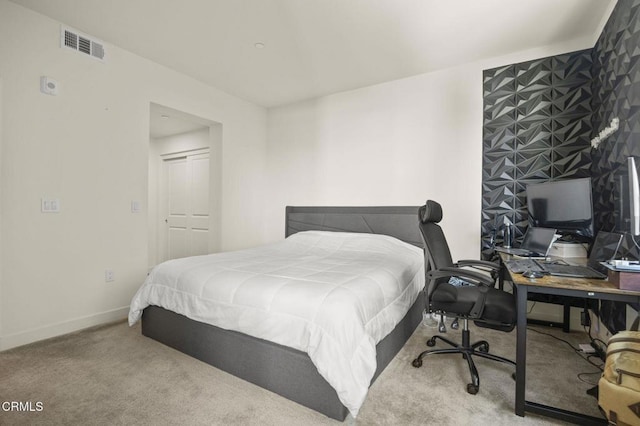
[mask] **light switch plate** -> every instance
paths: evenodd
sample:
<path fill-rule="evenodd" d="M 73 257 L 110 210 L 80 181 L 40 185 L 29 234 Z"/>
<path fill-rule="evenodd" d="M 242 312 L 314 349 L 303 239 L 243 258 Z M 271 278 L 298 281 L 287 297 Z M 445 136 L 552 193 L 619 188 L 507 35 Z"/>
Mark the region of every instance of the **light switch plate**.
<path fill-rule="evenodd" d="M 58 213 L 60 210 L 60 200 L 56 198 L 50 198 L 44 197 L 42 198 L 41 199 L 41 212 L 46 213 Z"/>

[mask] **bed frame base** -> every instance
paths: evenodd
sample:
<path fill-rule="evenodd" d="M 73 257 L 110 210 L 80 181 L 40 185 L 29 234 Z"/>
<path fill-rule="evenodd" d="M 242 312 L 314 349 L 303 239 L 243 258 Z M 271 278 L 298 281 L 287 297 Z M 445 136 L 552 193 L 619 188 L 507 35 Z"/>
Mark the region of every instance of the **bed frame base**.
<path fill-rule="evenodd" d="M 149 306 L 144 311 L 142 319 L 142 334 L 211 365 L 342 422 L 349 412 L 339 400 L 336 392 L 318 372 L 306 353 L 264 340 L 189 319 L 184 316 L 156 306 Z M 421 321 L 424 302 L 422 292 L 416 302 L 401 322 L 377 346 L 377 370 L 372 381 L 376 379 L 405 343 Z"/>

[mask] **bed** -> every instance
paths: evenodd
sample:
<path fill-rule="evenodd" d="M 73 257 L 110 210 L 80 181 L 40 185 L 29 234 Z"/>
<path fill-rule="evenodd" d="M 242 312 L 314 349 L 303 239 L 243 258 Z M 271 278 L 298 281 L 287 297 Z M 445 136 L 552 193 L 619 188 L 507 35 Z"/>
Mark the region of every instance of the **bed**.
<path fill-rule="evenodd" d="M 285 240 L 265 247 L 167 262 L 156 267 L 132 301 L 129 323 L 134 323 L 141 317 L 143 334 L 223 370 L 338 420 L 344 420 L 349 412 L 356 416 L 369 387 L 408 339 L 420 321 L 423 308 L 424 265 L 417 219 L 418 207 L 286 207 Z M 224 290 L 185 280 L 198 275 L 209 281 L 225 279 Z M 302 287 L 313 294 L 302 293 L 301 299 L 291 299 Z M 396 260 L 396 264 L 378 266 L 387 258 Z M 337 310 L 343 304 L 347 309 Z"/>

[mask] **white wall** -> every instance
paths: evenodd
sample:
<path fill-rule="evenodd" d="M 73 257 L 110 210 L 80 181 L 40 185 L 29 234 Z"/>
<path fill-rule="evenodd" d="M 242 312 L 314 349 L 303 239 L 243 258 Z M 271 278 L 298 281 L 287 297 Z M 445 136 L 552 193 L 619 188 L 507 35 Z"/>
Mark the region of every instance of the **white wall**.
<path fill-rule="evenodd" d="M 222 155 L 221 249 L 230 249 L 254 245 L 265 240 L 260 209 L 265 190 L 263 181 L 266 152 L 266 114 L 265 110 L 108 44 L 106 64 L 59 46 L 60 23 L 4 0 L 0 0 L 0 74 L 3 80 L 0 172 L 1 234 L 0 307 L 0 350 L 125 316 L 130 299 L 145 277 L 147 270 L 147 209 L 149 138 L 149 104 L 153 102 L 220 123 L 224 127 Z M 50 76 L 60 82 L 59 96 L 47 96 L 39 92 L 40 75 Z M 61 213 L 40 213 L 40 199 L 45 196 L 60 199 Z M 116 276 L 115 282 L 104 283 L 104 270 L 112 267 Z M 131 213 L 131 200 L 142 201 L 143 211 L 138 214 Z"/>
<path fill-rule="evenodd" d="M 4 133 L 3 122 L 3 107 L 4 103 L 3 92 L 3 80 L 0 74 L 0 179 L 2 176 L 3 162 L 2 158 Z M 2 347 L 2 342 L 1 338 L 2 334 L 2 325 L 3 319 L 1 314 L 3 303 L 3 295 L 2 282 L 1 280 L 3 268 L 2 245 L 0 243 L 0 351 Z M 3 241 L 2 225 L 3 221 L 2 197 L 3 191 L 3 187 L 0 180 L 0 241 Z"/>
<path fill-rule="evenodd" d="M 472 116 L 472 112 L 481 108 L 482 96 L 470 96 L 482 77 L 464 67 L 356 90 L 269 111 L 268 164 L 273 187 L 283 188 L 276 195 L 278 202 L 271 206 L 271 215 L 281 215 L 282 204 L 315 205 L 421 205 L 428 197 L 439 201 L 443 204 L 448 224 L 468 220 L 467 209 L 475 212 L 462 236 L 475 244 L 479 224 L 480 194 L 481 144 L 469 144 L 476 136 L 483 123 Z M 460 165 L 450 171 L 440 167 L 443 163 Z"/>
<path fill-rule="evenodd" d="M 283 224 L 285 205 L 422 205 L 428 198 L 442 203 L 444 214 L 443 224 L 454 258 L 478 258 L 480 249 L 483 102 L 482 71 L 489 68 L 592 47 L 592 37 L 561 46 L 553 46 L 386 83 L 269 110 L 267 168 L 273 192 L 266 204 L 265 212 L 268 238 L 274 240 L 281 236 L 284 225 L 275 228 L 271 224 Z"/>

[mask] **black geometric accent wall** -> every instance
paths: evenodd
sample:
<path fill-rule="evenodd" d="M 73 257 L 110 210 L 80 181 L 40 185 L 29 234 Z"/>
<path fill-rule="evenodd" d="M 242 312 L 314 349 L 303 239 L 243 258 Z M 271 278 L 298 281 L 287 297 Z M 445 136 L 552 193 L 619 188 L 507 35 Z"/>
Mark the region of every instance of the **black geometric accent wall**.
<path fill-rule="evenodd" d="M 596 222 L 600 229 L 614 229 L 621 226 L 617 223 L 618 207 L 615 202 L 616 192 L 620 186 L 616 179 L 627 174 L 627 160 L 629 156 L 640 157 L 640 0 L 620 0 L 592 51 L 593 65 L 593 96 L 592 103 L 594 136 L 609 124 L 612 118 L 617 117 L 620 121 L 620 129 L 602 142 L 598 148 L 593 150 L 593 160 L 591 171 L 594 187 L 594 207 Z"/>
<path fill-rule="evenodd" d="M 640 163 L 640 0 L 619 0 L 593 49 L 565 54 L 488 70 L 483 73 L 484 108 L 483 153 L 482 250 L 487 254 L 493 237 L 499 242 L 505 220 L 515 225 L 516 236 L 520 237 L 527 224 L 527 216 L 524 192 L 527 183 L 588 176 L 592 178 L 595 225 L 596 230 L 626 231 L 619 205 L 620 183 L 626 176 L 627 157 L 634 156 Z M 625 329 L 625 305 L 601 302 L 600 312 L 602 319 L 612 332 Z M 615 118 L 619 118 L 619 130 L 602 142 L 598 148 L 591 148 L 590 141 Z M 640 259 L 640 240 L 626 232 L 621 255 Z"/>
<path fill-rule="evenodd" d="M 640 159 L 640 0 L 619 0 L 593 50 L 592 116 L 593 136 L 597 135 L 616 116 L 620 121 L 619 130 L 600 144 L 592 153 L 593 160 L 591 170 L 592 181 L 594 186 L 594 211 L 597 229 L 615 229 L 624 232 L 629 228 L 619 221 L 621 214 L 616 191 L 620 190 L 620 179 L 624 180 L 627 171 L 626 161 L 630 155 Z M 614 331 L 626 329 L 626 309 L 623 304 L 603 301 L 601 305 L 601 317 L 608 329 Z M 626 233 L 623 245 L 623 256 L 639 259 L 638 238 Z"/>
<path fill-rule="evenodd" d="M 494 240 L 501 241 L 504 224 L 509 223 L 514 225 L 514 237 L 518 241 L 526 229 L 528 220 L 525 193 L 527 184 L 563 179 L 589 176 L 591 163 L 590 146 L 591 133 L 592 65 L 591 49 L 487 70 L 483 74 L 484 109 L 483 126 L 482 229 L 482 250 L 488 253 Z"/>

